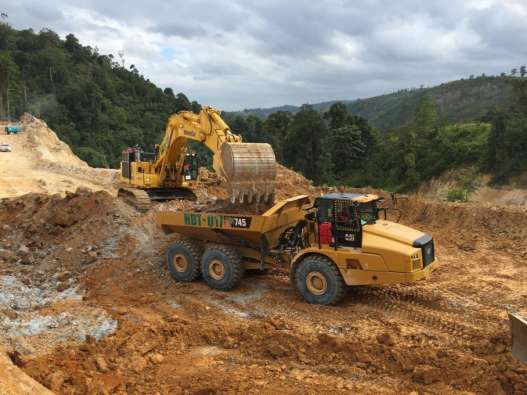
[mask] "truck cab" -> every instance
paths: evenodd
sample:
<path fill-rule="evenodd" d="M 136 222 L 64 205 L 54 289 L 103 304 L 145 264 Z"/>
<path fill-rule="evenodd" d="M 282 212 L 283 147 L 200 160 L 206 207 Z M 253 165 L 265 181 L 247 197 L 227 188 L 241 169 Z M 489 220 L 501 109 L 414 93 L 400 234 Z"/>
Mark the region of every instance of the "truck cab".
<path fill-rule="evenodd" d="M 22 130 L 20 126 L 18 125 L 8 125 L 5 127 L 5 131 L 7 135 L 14 134 L 19 134 L 21 131 Z"/>
<path fill-rule="evenodd" d="M 350 193 L 330 193 L 315 199 L 316 215 L 316 219 L 318 226 L 319 240 L 321 244 L 329 244 L 334 247 L 362 247 L 362 229 L 364 225 L 371 224 L 375 224 L 379 217 L 379 210 L 378 203 L 384 200 L 376 195 L 366 195 Z"/>
<path fill-rule="evenodd" d="M 316 198 L 312 211 L 306 218 L 310 224 L 309 245 L 294 256 L 291 262 L 291 278 L 306 299 L 313 303 L 332 303 L 340 297 L 339 286 L 328 287 L 330 283 L 337 284 L 341 281 L 347 286 L 375 284 L 392 284 L 416 281 L 425 278 L 437 268 L 433 237 L 416 229 L 386 219 L 388 210 L 379 205 L 384 200 L 375 194 L 331 193 Z M 335 268 L 339 276 L 332 274 Z M 338 291 L 329 292 L 330 288 Z"/>

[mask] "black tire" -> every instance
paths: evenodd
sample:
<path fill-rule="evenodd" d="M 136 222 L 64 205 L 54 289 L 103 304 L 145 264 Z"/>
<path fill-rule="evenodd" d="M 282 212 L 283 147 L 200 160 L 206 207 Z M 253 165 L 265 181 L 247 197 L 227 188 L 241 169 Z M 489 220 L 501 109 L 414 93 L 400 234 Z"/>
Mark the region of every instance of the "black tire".
<path fill-rule="evenodd" d="M 196 280 L 200 275 L 200 265 L 201 249 L 198 243 L 194 241 L 186 239 L 181 239 L 174 242 L 168 249 L 166 256 L 168 269 L 171 275 L 176 281 L 189 282 Z"/>
<path fill-rule="evenodd" d="M 234 248 L 223 245 L 209 245 L 206 249 L 201 259 L 201 270 L 203 278 L 208 285 L 212 288 L 224 291 L 230 290 L 238 286 L 243 276 L 244 270 L 241 258 L 239 254 Z"/>
<path fill-rule="evenodd" d="M 341 275 L 338 269 L 332 261 L 326 257 L 319 255 L 315 255 L 306 257 L 296 266 L 294 279 L 296 287 L 305 300 L 309 303 L 315 304 L 330 305 L 338 303 L 345 295 L 346 287 Z"/>

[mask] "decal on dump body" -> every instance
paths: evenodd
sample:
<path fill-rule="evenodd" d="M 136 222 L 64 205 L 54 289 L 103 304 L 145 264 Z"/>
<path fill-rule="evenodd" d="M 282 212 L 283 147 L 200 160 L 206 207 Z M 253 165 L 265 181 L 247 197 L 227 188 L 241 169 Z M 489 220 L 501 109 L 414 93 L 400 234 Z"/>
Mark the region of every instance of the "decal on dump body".
<path fill-rule="evenodd" d="M 245 229 L 250 228 L 252 217 L 248 216 L 241 216 L 219 215 L 204 215 L 197 213 L 184 213 L 184 224 L 187 225 L 200 227 L 205 225 L 210 228 L 243 228 Z"/>

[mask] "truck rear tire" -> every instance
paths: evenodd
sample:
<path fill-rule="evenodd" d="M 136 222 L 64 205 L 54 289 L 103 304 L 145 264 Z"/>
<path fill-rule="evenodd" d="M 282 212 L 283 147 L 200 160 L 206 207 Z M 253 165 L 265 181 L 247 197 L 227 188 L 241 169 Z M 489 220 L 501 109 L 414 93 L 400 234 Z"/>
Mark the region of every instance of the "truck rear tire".
<path fill-rule="evenodd" d="M 319 255 L 317 256 L 309 256 L 305 258 L 296 266 L 294 279 L 296 287 L 305 300 L 309 303 L 315 304 L 330 305 L 338 303 L 344 295 L 346 290 L 346 286 L 338 269 L 332 261 L 326 257 Z"/>
<path fill-rule="evenodd" d="M 223 245 L 210 245 L 205 251 L 201 259 L 201 270 L 203 278 L 210 287 L 216 289 L 224 291 L 230 290 L 238 286 L 243 276 L 244 269 L 240 255 L 234 248 Z"/>
<path fill-rule="evenodd" d="M 181 239 L 174 242 L 168 249 L 166 258 L 169 271 L 171 275 L 175 280 L 183 282 L 190 282 L 196 280 L 200 274 L 200 266 L 201 248 L 197 242 L 187 239 Z"/>

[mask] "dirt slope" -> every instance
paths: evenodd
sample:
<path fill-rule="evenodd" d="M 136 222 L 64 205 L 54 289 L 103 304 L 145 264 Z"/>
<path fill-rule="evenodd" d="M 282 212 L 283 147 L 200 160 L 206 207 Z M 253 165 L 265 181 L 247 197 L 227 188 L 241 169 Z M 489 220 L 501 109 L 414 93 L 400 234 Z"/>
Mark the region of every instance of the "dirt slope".
<path fill-rule="evenodd" d="M 512 178 L 507 185 L 494 185 L 491 183 L 492 177 L 488 174 L 478 174 L 472 171 L 472 175 L 464 178 L 474 182 L 474 189 L 466 195 L 469 202 L 481 204 L 490 204 L 506 206 L 520 206 L 527 207 L 527 172 Z M 466 171 L 466 169 L 456 169 L 445 172 L 442 176 L 433 179 L 421 185 L 416 192 L 417 195 L 429 199 L 446 201 L 449 191 L 460 188 L 463 184 L 458 180 L 460 172 Z"/>
<path fill-rule="evenodd" d="M 0 124 L 0 143 L 9 143 L 12 147 L 12 153 L 0 152 L 0 198 L 7 197 L 19 196 L 25 193 L 37 192 L 53 194 L 68 191 L 75 191 L 78 186 L 88 187 L 95 190 L 103 190 L 114 191 L 114 183 L 117 171 L 102 169 L 93 169 L 73 154 L 70 148 L 64 142 L 60 141 L 54 132 L 47 127 L 46 123 L 26 113 L 22 118 L 20 124 L 23 129 L 22 133 L 15 135 L 6 135 L 3 129 L 5 124 Z"/>

